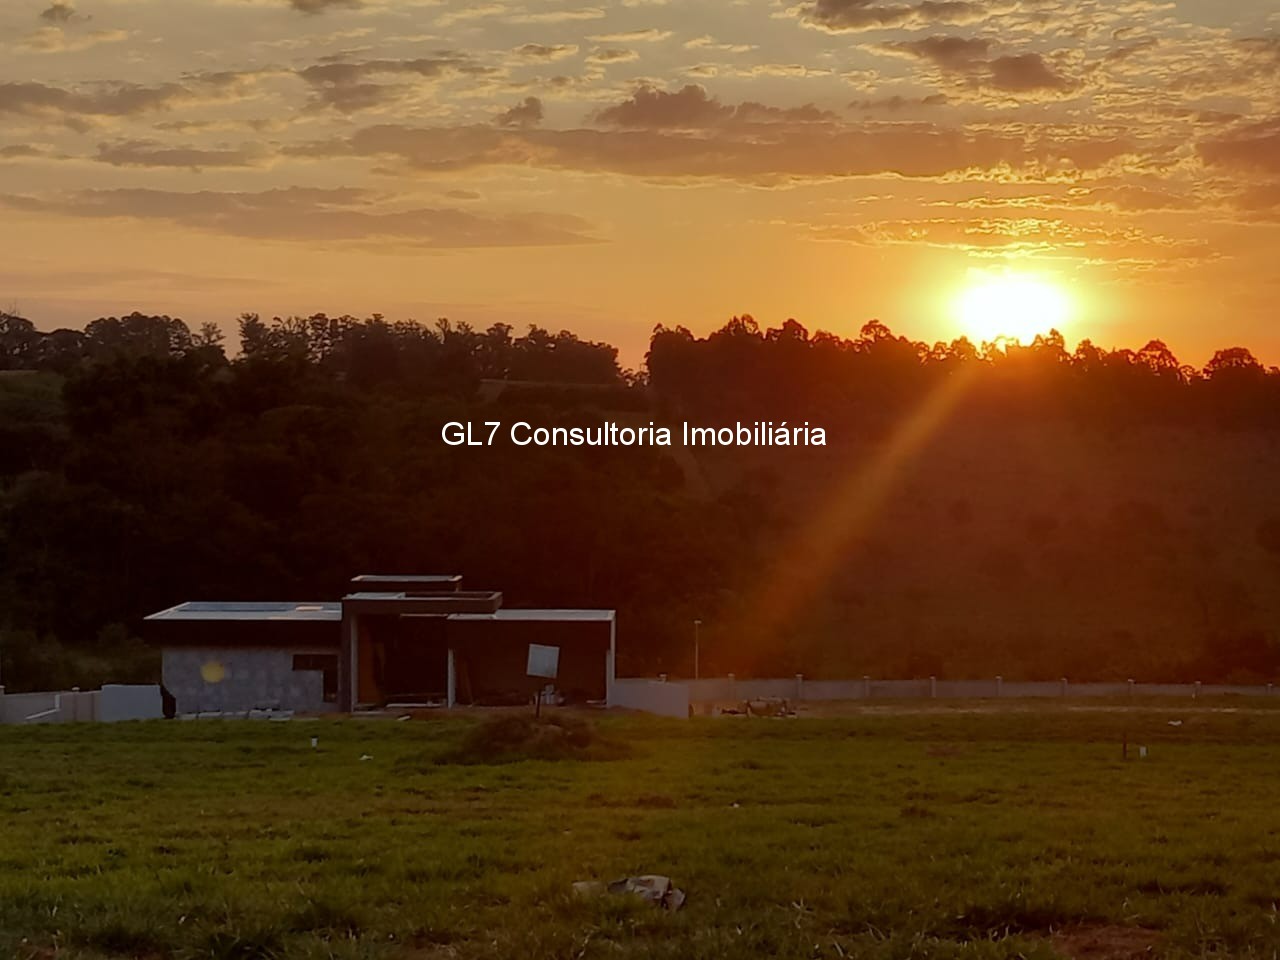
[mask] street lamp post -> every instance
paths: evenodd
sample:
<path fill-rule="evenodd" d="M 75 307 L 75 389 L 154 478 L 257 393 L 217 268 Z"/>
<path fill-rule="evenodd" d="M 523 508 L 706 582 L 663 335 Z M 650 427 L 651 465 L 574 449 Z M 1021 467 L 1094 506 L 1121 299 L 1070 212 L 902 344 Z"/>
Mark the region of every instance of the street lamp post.
<path fill-rule="evenodd" d="M 699 619 L 694 619 L 695 635 L 694 670 L 695 680 L 700 678 L 699 659 L 700 633 L 700 626 L 702 621 Z"/>

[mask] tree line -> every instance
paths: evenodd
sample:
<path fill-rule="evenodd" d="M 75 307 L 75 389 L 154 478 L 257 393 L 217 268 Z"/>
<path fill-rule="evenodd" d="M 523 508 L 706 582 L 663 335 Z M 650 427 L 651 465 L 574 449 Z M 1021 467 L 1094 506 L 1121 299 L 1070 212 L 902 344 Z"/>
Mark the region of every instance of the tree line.
<path fill-rule="evenodd" d="M 752 675 L 1004 676 L 1221 680 L 1273 676 L 1280 666 L 1270 585 L 1280 556 L 1280 515 L 1270 505 L 1280 422 L 1280 374 L 1240 347 L 1219 351 L 1203 369 L 1183 364 L 1158 340 L 1136 351 L 1067 346 L 1055 332 L 1028 343 L 913 342 L 872 321 L 854 338 L 810 332 L 793 320 L 771 330 L 739 316 L 703 338 L 683 328 L 656 327 L 641 371 L 623 370 L 614 347 L 563 332 L 349 317 L 240 317 L 234 356 L 217 327 L 134 313 L 48 333 L 13 313 L 0 315 L 0 673 L 12 690 L 154 676 L 155 658 L 136 641 L 142 616 L 185 599 L 332 599 L 356 572 L 461 572 L 472 586 L 502 589 L 510 605 L 616 607 L 623 673 L 689 672 L 693 619 L 702 620 L 703 670 Z M 735 451 L 582 450 L 445 447 L 438 431 L 449 420 L 522 419 L 553 426 L 682 416 L 706 423 L 789 418 L 823 423 L 835 444 L 792 460 Z M 812 562 L 797 529 L 822 518 L 887 439 L 930 397 L 954 382 L 965 386 L 947 419 L 896 475 L 866 526 L 847 532 L 805 600 L 776 621 L 743 622 L 762 586 Z"/>

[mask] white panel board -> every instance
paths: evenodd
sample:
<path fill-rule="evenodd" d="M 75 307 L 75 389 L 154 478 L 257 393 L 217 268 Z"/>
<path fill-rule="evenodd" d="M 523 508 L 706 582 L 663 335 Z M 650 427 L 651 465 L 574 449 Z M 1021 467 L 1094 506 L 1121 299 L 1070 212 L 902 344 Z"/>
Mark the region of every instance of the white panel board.
<path fill-rule="evenodd" d="M 530 644 L 528 653 L 527 676 L 555 679 L 558 673 L 559 647 L 534 644 Z"/>

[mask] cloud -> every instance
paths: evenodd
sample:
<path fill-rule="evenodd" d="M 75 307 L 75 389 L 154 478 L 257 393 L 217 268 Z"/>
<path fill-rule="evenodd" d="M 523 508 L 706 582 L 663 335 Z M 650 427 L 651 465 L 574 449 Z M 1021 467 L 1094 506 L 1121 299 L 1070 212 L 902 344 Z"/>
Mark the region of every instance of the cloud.
<path fill-rule="evenodd" d="M 597 115 L 605 129 L 500 129 L 489 125 L 424 127 L 384 124 L 364 128 L 347 137 L 282 148 L 285 154 L 315 158 L 362 157 L 377 160 L 404 174 L 430 175 L 504 166 L 605 173 L 676 182 L 717 180 L 767 186 L 799 181 L 878 176 L 959 180 L 984 178 L 1014 181 L 1051 175 L 1068 179 L 1110 164 L 1137 149 L 1128 140 L 1112 135 L 1038 135 L 1024 126 L 1002 132 L 948 128 L 930 124 L 847 124 L 815 107 L 782 108 L 748 103 L 730 107 L 706 96 L 700 87 L 686 88 L 672 95 L 645 88 L 636 96 Z"/>
<path fill-rule="evenodd" d="M 287 0 L 289 6 L 298 11 L 310 15 L 315 15 L 326 11 L 331 8 L 357 8 L 361 6 L 361 0 Z"/>
<path fill-rule="evenodd" d="M 601 111 L 596 118 L 602 123 L 623 127 L 658 129 L 665 128 L 695 129 L 714 125 L 732 116 L 733 109 L 708 96 L 706 90 L 698 84 L 688 84 L 675 93 L 646 86 L 640 88 L 626 101 Z"/>
<path fill-rule="evenodd" d="M 57 121 L 77 130 L 87 130 L 92 122 L 106 118 L 127 118 L 205 102 L 224 102 L 242 98 L 254 79 L 254 74 L 220 73 L 188 76 L 180 83 L 167 83 L 154 86 L 123 83 L 98 83 L 75 88 L 58 87 L 36 82 L 0 83 L 0 116 L 12 115 Z"/>
<path fill-rule="evenodd" d="M 602 43 L 658 42 L 672 37 L 672 31 L 651 28 L 647 29 L 590 35 L 586 38 L 592 42 Z"/>
<path fill-rule="evenodd" d="M 934 107 L 946 105 L 948 101 L 946 94 L 935 94 L 922 97 L 905 97 L 896 94 L 890 96 L 878 98 L 857 100 L 853 101 L 848 105 L 851 110 L 866 112 L 886 111 L 893 113 L 916 107 Z"/>
<path fill-rule="evenodd" d="M 41 157 L 46 155 L 46 152 L 40 148 L 25 144 L 15 144 L 0 147 L 0 159 L 25 159 Z"/>
<path fill-rule="evenodd" d="M 873 46 L 877 52 L 927 61 L 945 70 L 958 71 L 967 71 L 983 64 L 991 45 L 991 41 L 979 38 L 966 38 L 951 36 L 932 36 L 924 39 L 886 42 Z"/>
<path fill-rule="evenodd" d="M 1151 233 L 1126 225 L 1116 226 L 1103 223 L 1074 223 L 1051 217 L 1026 216 L 1015 218 L 935 218 L 888 220 L 853 224 L 827 223 L 800 224 L 810 239 L 877 246 L 904 245 L 915 247 L 928 246 L 957 250 L 976 256 L 1011 258 L 1032 257 L 1103 261 L 1123 261 L 1132 266 L 1176 268 L 1192 262 L 1214 259 L 1217 255 L 1206 241 Z"/>
<path fill-rule="evenodd" d="M 1221 137 L 1206 141 L 1198 145 L 1197 151 L 1205 165 L 1242 172 L 1280 175 L 1280 120 L 1272 120 L 1247 126 Z"/>
<path fill-rule="evenodd" d="M 703 35 L 686 41 L 683 45 L 685 49 L 703 49 L 734 53 L 744 53 L 757 49 L 757 45 L 742 43 L 736 44 L 719 42 L 709 35 Z"/>
<path fill-rule="evenodd" d="M 559 23 L 600 19 L 604 18 L 605 10 L 598 8 L 582 8 L 553 11 L 525 12 L 516 12 L 509 15 L 509 22 L 527 24 Z"/>
<path fill-rule="evenodd" d="M 143 189 L 86 190 L 54 198 L 0 195 L 0 206 L 19 211 L 88 218 L 120 218 L 168 223 L 243 238 L 314 243 L 368 241 L 398 242 L 425 248 L 450 248 L 553 245 L 592 242 L 589 223 L 574 216 L 544 213 L 519 213 L 485 216 L 451 208 L 385 209 L 371 192 L 355 189 L 324 189 L 295 187 L 254 193 L 208 191 L 189 193 Z"/>
<path fill-rule="evenodd" d="M 72 20 L 76 13 L 73 6 L 60 0 L 56 0 L 51 5 L 39 14 L 40 19 L 53 24 L 63 24 Z"/>
<path fill-rule="evenodd" d="M 674 93 L 647 86 L 640 86 L 628 100 L 599 112 L 596 119 L 606 125 L 629 128 L 698 130 L 729 124 L 810 123 L 835 121 L 835 115 L 809 104 L 798 107 L 781 108 L 750 101 L 734 106 L 727 105 L 712 97 L 699 84 L 689 84 Z"/>
<path fill-rule="evenodd" d="M 636 51 L 620 48 L 604 48 L 595 50 L 586 58 L 587 62 L 597 64 L 609 64 L 633 62 L 639 59 L 639 55 Z"/>
<path fill-rule="evenodd" d="M 208 149 L 189 147 L 170 147 L 153 140 L 131 140 L 99 144 L 94 160 L 115 166 L 131 166 L 153 168 L 184 168 L 198 171 L 207 168 L 240 168 L 260 165 L 267 157 L 267 151 L 258 145 L 229 149 Z"/>
<path fill-rule="evenodd" d="M 530 96 L 520 103 L 503 112 L 497 119 L 497 125 L 511 127 L 523 127 L 536 125 L 543 120 L 543 105 L 539 98 Z"/>
<path fill-rule="evenodd" d="M 833 33 L 900 28 L 913 29 L 938 24 L 968 24 L 982 21 L 991 16 L 995 5 L 987 0 L 972 2 L 968 0 L 925 0 L 912 4 L 885 3 L 880 0 L 813 0 L 791 8 L 788 12 L 807 25 Z"/>
<path fill-rule="evenodd" d="M 997 90 L 1016 93 L 1038 91 L 1067 91 L 1074 87 L 1069 81 L 1053 72 L 1038 52 L 1013 56 L 1004 56 L 993 59 L 988 65 L 990 71 L 989 84 Z"/>
<path fill-rule="evenodd" d="M 523 58 L 551 62 L 566 59 L 575 55 L 580 48 L 574 44 L 567 44 L 547 45 L 535 43 L 527 43 L 515 49 L 514 53 Z"/>
<path fill-rule="evenodd" d="M 313 106 L 330 107 L 348 113 L 375 107 L 397 100 L 407 91 L 404 83 L 372 82 L 379 79 L 412 77 L 421 80 L 439 80 L 458 75 L 486 76 L 497 73 L 497 69 L 479 65 L 466 55 L 450 51 L 439 51 L 434 56 L 413 59 L 356 61 L 332 60 L 311 65 L 298 71 L 297 75 L 312 88 Z"/>
<path fill-rule="evenodd" d="M 44 53 L 78 52 L 101 44 L 118 42 L 128 39 L 129 32 L 117 29 L 99 30 L 77 35 L 68 32 L 58 25 L 41 28 L 28 35 L 18 42 L 19 47 L 33 52 Z"/>
<path fill-rule="evenodd" d="M 1048 92 L 1065 93 L 1074 90 L 1076 85 L 1054 72 L 1039 53 L 999 56 L 988 60 L 993 41 L 983 38 L 965 38 L 953 36 L 932 36 L 916 40 L 890 41 L 875 45 L 872 49 L 879 53 L 927 62 L 944 73 L 961 76 L 983 90 L 1014 94 L 1042 94 Z"/>

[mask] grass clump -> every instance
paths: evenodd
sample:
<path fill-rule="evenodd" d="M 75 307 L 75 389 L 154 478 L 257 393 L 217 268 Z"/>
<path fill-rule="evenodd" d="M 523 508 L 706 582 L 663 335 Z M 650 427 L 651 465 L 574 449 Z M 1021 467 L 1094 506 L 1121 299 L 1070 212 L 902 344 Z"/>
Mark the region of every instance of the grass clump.
<path fill-rule="evenodd" d="M 458 745 L 439 757 L 437 762 L 460 764 L 493 764 L 517 762 L 523 760 L 610 760 L 627 758 L 632 752 L 627 744 L 604 736 L 589 721 L 569 714 L 555 713 L 541 718 L 523 714 L 507 714 L 486 719 L 469 730 Z"/>

